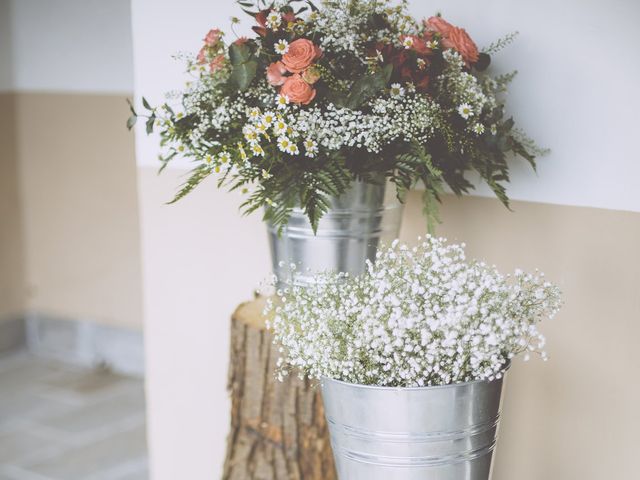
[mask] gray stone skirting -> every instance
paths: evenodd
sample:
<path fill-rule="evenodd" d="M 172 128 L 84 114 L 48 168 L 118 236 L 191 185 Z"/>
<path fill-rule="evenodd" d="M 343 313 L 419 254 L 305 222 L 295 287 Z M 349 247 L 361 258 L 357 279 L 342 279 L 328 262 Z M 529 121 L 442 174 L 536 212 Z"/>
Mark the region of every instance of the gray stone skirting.
<path fill-rule="evenodd" d="M 32 353 L 47 358 L 52 358 L 65 362 L 88 367 L 103 366 L 115 372 L 140 377 L 144 376 L 144 348 L 142 332 L 128 329 L 103 325 L 94 322 L 60 319 L 38 314 L 29 314 L 22 318 L 16 318 L 0 322 L 0 353 L 13 349 L 26 346 Z"/>

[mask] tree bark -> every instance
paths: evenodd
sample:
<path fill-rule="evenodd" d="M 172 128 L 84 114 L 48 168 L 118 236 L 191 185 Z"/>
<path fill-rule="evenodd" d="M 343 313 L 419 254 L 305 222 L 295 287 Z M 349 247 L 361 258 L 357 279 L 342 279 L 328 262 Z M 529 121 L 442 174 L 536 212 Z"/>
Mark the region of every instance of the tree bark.
<path fill-rule="evenodd" d="M 228 438 L 223 480 L 336 480 L 336 474 L 320 392 L 311 382 L 299 379 L 297 375 L 289 375 L 282 383 L 276 379 L 276 365 L 279 354 L 277 347 L 273 345 L 273 336 L 266 330 L 263 312 L 265 301 L 262 297 L 253 301 L 240 305 L 232 317 L 228 388 L 232 398 L 231 429 Z"/>

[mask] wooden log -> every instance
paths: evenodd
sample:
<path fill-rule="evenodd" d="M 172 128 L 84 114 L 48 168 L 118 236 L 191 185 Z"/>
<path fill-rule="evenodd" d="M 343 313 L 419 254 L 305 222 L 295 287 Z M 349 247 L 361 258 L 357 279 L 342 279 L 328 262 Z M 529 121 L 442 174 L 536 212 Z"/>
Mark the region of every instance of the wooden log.
<path fill-rule="evenodd" d="M 228 386 L 232 398 L 231 428 L 228 438 L 223 480 L 336 480 L 336 474 L 319 387 L 314 386 L 311 382 L 299 379 L 297 375 L 290 375 L 281 383 L 276 377 L 276 365 L 279 354 L 277 347 L 273 345 L 273 336 L 266 330 L 263 310 L 266 299 L 260 298 L 241 305 L 232 316 L 231 325 L 230 363 Z"/>

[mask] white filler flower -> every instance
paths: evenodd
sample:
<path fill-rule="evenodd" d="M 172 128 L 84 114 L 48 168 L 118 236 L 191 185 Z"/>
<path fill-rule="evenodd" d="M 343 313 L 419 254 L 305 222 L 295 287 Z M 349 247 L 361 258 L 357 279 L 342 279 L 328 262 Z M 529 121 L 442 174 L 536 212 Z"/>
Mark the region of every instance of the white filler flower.
<path fill-rule="evenodd" d="M 395 244 L 378 252 L 375 264 L 369 263 L 365 274 L 355 277 L 331 273 L 320 274 L 312 287 L 293 287 L 282 292 L 281 302 L 272 302 L 266 309 L 271 318 L 269 324 L 284 355 L 281 361 L 283 374 L 291 368 L 313 379 L 328 377 L 358 384 L 401 387 L 442 385 L 475 380 L 500 378 L 514 355 L 538 353 L 544 358 L 544 338 L 537 328 L 538 321 L 555 316 L 561 304 L 559 289 L 546 281 L 542 273 L 528 274 L 518 271 L 513 276 L 500 274 L 495 268 L 480 262 L 465 260 L 464 245 L 449 244 L 443 239 L 427 237 L 416 248 Z"/>

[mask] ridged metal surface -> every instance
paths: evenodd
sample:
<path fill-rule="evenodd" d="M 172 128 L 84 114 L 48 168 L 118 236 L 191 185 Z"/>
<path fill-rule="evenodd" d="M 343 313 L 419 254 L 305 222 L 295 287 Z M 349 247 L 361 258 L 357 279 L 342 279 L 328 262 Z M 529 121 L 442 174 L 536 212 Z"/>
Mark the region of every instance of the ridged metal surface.
<path fill-rule="evenodd" d="M 290 219 L 280 236 L 272 224 L 267 225 L 273 265 L 273 270 L 281 285 L 293 282 L 304 285 L 313 282 L 313 272 L 330 270 L 358 275 L 364 271 L 366 259 L 374 259 L 376 251 L 381 243 L 390 243 L 398 236 L 403 208 L 395 196 L 395 188 L 387 184 L 375 184 L 360 182 L 354 182 L 353 186 L 340 197 L 335 197 L 330 200 L 331 208 L 321 219 L 315 235 L 307 217 L 302 209 L 294 209 Z M 295 270 L 291 270 L 291 264 L 295 265 Z"/>
<path fill-rule="evenodd" d="M 496 435 L 499 422 L 503 383 L 502 379 L 490 382 L 481 381 L 438 387 L 412 388 L 393 388 L 361 386 L 323 378 L 322 383 L 323 398 L 339 480 L 486 480 L 490 478 L 493 453 L 496 443 Z"/>

